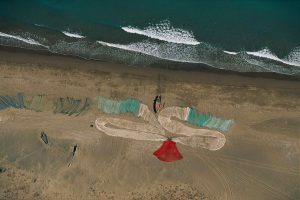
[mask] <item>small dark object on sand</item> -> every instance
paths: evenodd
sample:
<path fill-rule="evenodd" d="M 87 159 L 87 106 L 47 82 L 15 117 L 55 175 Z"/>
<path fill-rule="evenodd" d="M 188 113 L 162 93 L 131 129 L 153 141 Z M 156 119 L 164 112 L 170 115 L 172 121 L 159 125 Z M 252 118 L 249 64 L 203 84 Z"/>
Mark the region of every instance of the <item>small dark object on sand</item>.
<path fill-rule="evenodd" d="M 6 170 L 6 168 L 4 167 L 0 167 L 0 173 L 4 173 Z"/>
<path fill-rule="evenodd" d="M 161 106 L 162 99 L 160 94 L 159 96 L 158 94 L 158 97 L 157 95 L 153 101 L 153 109 L 155 113 L 157 113 Z"/>
<path fill-rule="evenodd" d="M 75 153 L 77 149 L 77 143 L 75 146 L 74 144 L 72 156 L 74 157 Z"/>
<path fill-rule="evenodd" d="M 47 144 L 48 144 L 48 138 L 45 132 L 41 132 L 41 136 L 40 136 L 44 143 Z"/>
<path fill-rule="evenodd" d="M 93 127 L 93 124 L 91 124 L 90 127 Z"/>
<path fill-rule="evenodd" d="M 75 155 L 77 149 L 77 145 L 78 144 L 74 145 L 73 149 L 72 156 L 70 163 L 69 162 L 68 167 L 70 167 Z"/>

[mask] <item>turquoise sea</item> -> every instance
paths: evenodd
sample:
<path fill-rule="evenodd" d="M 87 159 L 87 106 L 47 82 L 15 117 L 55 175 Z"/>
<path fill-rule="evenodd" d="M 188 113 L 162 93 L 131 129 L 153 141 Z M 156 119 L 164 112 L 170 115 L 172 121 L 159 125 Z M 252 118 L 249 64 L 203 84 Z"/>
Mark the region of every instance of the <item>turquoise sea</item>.
<path fill-rule="evenodd" d="M 213 68 L 242 72 L 272 72 L 294 76 L 300 76 L 300 1 L 296 0 L 174 0 L 65 0 L 0 0 L 0 45 L 48 51 L 52 53 L 77 56 L 89 59 L 96 59 L 124 63 L 129 65 L 144 66 L 164 66 L 169 67 L 175 65 L 182 68 L 190 66 L 201 68 L 203 63 Z"/>

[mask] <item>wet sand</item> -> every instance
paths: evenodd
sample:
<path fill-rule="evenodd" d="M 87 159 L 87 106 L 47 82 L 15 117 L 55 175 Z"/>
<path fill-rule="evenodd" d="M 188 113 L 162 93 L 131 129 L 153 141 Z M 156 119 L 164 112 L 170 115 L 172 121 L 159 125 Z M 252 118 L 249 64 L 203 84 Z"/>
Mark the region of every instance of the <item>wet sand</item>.
<path fill-rule="evenodd" d="M 0 166 L 6 169 L 0 176 L 0 199 L 231 199 L 300 199 L 300 149 L 300 81 L 294 79 L 250 76 L 244 75 L 157 69 L 130 67 L 98 61 L 89 61 L 67 57 L 36 54 L 27 52 L 0 50 L 0 95 L 14 95 L 18 92 L 23 92 L 27 97 L 45 93 L 49 99 L 54 101 L 57 97 L 91 98 L 103 96 L 115 99 L 137 98 L 151 107 L 153 97 L 158 94 L 162 95 L 165 101 L 165 106 L 192 106 L 203 112 L 209 112 L 216 116 L 232 119 L 236 122 L 225 134 L 227 143 L 221 150 L 214 151 L 177 145 L 184 158 L 178 162 L 166 163 L 160 161 L 151 154 L 162 144 L 156 142 L 136 141 L 127 139 L 110 137 L 90 126 L 100 114 L 94 102 L 87 112 L 77 117 L 53 113 L 53 108 L 49 107 L 45 112 L 38 112 L 26 110 L 9 109 L 0 111 Z M 49 144 L 45 145 L 40 139 L 40 131 L 45 131 L 49 138 Z M 72 166 L 68 167 L 75 143 L 78 147 Z"/>

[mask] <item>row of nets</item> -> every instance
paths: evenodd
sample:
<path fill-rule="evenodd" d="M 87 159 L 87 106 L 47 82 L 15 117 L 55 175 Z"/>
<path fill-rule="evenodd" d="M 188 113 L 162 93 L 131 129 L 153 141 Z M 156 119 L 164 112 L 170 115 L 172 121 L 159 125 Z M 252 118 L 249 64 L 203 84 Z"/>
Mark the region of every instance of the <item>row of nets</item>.
<path fill-rule="evenodd" d="M 39 95 L 35 96 L 30 100 L 26 101 L 23 93 L 17 93 L 17 95 L 15 96 L 0 96 L 0 109 L 11 108 L 23 109 L 25 108 L 31 110 L 33 110 L 39 112 L 44 111 L 46 103 L 47 103 L 47 99 L 45 95 Z"/>
<path fill-rule="evenodd" d="M 46 110 L 47 108 L 52 109 L 53 105 L 52 101 L 48 100 L 46 95 L 38 95 L 34 96 L 30 99 L 26 100 L 25 97 L 23 93 L 17 93 L 17 95 L 15 96 L 0 96 L 0 110 L 8 108 L 25 109 L 32 110 L 37 112 L 41 112 Z M 57 99 L 57 100 L 54 104 L 55 108 L 53 113 L 60 113 L 70 115 L 75 115 L 77 116 L 89 109 L 89 108 L 91 104 L 90 100 L 87 98 L 84 100 L 71 98 L 69 97 L 63 98 L 61 97 Z"/>
<path fill-rule="evenodd" d="M 136 116 L 142 117 L 146 121 L 158 127 L 158 124 L 155 116 L 151 112 L 146 105 L 142 103 L 136 99 L 114 100 L 102 97 L 99 97 L 98 104 L 98 109 L 103 112 L 109 114 L 117 114 L 128 113 L 126 112 L 132 113 Z M 186 109 L 185 118 L 183 120 L 189 123 L 200 127 L 204 127 L 217 130 L 223 132 L 227 131 L 233 122 L 232 120 L 213 116 L 209 113 L 205 114 L 198 112 L 194 109 L 189 107 L 184 109 Z M 181 107 L 173 107 L 172 113 L 177 117 L 177 110 Z"/>
<path fill-rule="evenodd" d="M 145 104 L 142 104 L 138 99 L 113 100 L 103 97 L 99 97 L 98 102 L 98 109 L 104 113 L 113 114 L 131 113 L 135 115 L 143 118 L 144 120 L 158 128 L 160 127 L 155 117 Z M 0 96 L 0 109 L 11 108 L 23 109 L 24 108 L 36 111 L 41 112 L 45 110 L 48 103 L 46 95 L 40 95 L 34 96 L 30 101 L 25 101 L 24 94 L 18 92 L 16 96 Z M 211 129 L 215 129 L 223 132 L 227 131 L 233 122 L 232 120 L 228 119 L 221 118 L 213 116 L 209 113 L 205 114 L 198 112 L 194 109 L 188 107 L 185 116 L 184 120 L 194 125 L 201 127 L 206 127 Z M 60 97 L 55 103 L 55 108 L 54 113 L 60 113 L 70 115 L 75 115 L 77 116 L 89 109 L 91 103 L 89 99 L 82 100 L 69 97 L 64 98 Z M 175 110 L 180 109 L 174 107 L 173 111 L 176 117 L 177 115 Z"/>

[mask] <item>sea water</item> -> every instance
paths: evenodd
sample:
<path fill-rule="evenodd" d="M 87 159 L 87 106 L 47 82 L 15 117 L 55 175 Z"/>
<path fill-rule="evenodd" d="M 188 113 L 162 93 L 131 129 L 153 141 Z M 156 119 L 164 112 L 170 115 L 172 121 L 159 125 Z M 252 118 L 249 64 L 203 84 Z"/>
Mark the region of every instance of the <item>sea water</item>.
<path fill-rule="evenodd" d="M 300 1 L 286 0 L 235 0 L 231 1 L 213 0 L 129 0 L 125 1 L 115 0 L 0 0 L 0 45 L 48 51 L 54 53 L 77 56 L 88 59 L 95 59 L 119 62 L 131 65 L 152 65 L 169 66 L 177 63 L 182 69 L 192 63 L 195 67 L 201 68 L 205 64 L 213 68 L 241 72 L 271 72 L 295 76 L 300 76 Z"/>

